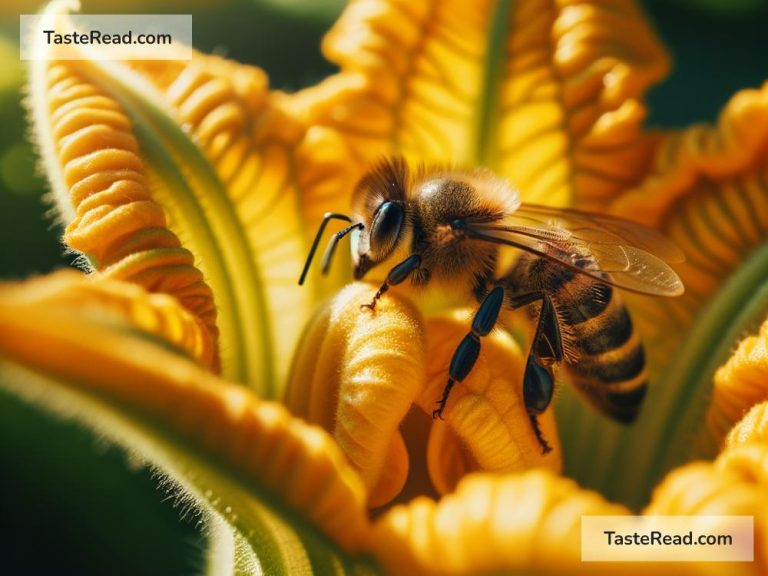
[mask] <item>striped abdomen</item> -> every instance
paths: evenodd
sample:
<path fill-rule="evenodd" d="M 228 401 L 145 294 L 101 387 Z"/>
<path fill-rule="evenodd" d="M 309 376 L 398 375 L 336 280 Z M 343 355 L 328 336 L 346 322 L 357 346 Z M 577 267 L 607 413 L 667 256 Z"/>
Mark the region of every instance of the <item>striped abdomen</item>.
<path fill-rule="evenodd" d="M 600 283 L 584 275 L 567 273 L 562 279 L 562 284 L 551 292 L 562 328 L 567 369 L 574 383 L 599 410 L 622 422 L 628 423 L 636 419 L 647 387 L 644 350 L 627 311 L 619 296 L 611 286 Z"/>

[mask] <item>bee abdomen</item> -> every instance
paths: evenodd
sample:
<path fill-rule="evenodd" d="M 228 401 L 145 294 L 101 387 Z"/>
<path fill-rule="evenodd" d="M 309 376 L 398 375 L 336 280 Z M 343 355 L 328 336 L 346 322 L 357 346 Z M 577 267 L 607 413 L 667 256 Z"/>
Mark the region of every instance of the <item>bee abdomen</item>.
<path fill-rule="evenodd" d="M 591 318 L 571 326 L 576 357 L 569 362 L 567 367 L 575 385 L 584 392 L 596 407 L 608 415 L 624 423 L 632 422 L 639 412 L 647 387 L 644 350 L 626 309 L 614 292 L 611 300 L 602 312 Z"/>

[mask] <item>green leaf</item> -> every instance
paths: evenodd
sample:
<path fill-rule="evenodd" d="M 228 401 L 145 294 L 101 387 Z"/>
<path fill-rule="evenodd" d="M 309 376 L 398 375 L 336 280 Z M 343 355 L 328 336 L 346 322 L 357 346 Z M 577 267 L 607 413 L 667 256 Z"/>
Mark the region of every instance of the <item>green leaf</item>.
<path fill-rule="evenodd" d="M 78 383 L 33 370 L 7 359 L 0 358 L 0 390 L 10 393 L 56 417 L 78 422 L 101 438 L 124 449 L 132 461 L 151 467 L 161 485 L 172 493 L 185 513 L 199 513 L 209 533 L 207 574 L 362 574 L 375 572 L 373 565 L 347 555 L 296 512 L 287 508 L 263 488 L 245 480 L 238 472 L 157 422 L 150 421 L 118 402 L 78 389 Z"/>
<path fill-rule="evenodd" d="M 133 576 L 146 573 L 146 566 L 152 566 L 153 573 L 168 576 L 187 576 L 201 565 L 203 536 L 197 518 L 186 515 L 184 521 L 179 521 L 180 511 L 158 486 L 150 469 L 133 467 L 121 449 L 99 441 L 88 431 L 77 424 L 56 419 L 0 389 L 0 503 L 0 539 L 4 553 L 0 571 L 6 574 L 76 574 L 80 576 Z"/>

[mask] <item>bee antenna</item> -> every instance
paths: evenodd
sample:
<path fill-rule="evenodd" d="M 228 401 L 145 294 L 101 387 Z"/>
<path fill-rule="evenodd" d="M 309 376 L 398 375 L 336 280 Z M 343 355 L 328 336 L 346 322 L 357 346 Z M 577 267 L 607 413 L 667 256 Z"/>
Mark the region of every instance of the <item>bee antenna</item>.
<path fill-rule="evenodd" d="M 322 236 L 327 225 L 330 220 L 335 219 L 342 220 L 348 222 L 352 222 L 351 218 L 343 214 L 329 212 L 324 215 L 323 220 L 320 225 L 311 247 L 304 267 L 298 283 L 299 285 L 303 285 L 311 263 L 317 249 Z"/>
<path fill-rule="evenodd" d="M 321 270 L 324 275 L 328 273 L 333 256 L 337 245 L 340 240 L 355 229 L 363 229 L 364 225 L 361 223 L 355 223 L 334 235 L 329 243 L 323 258 L 321 266 Z"/>

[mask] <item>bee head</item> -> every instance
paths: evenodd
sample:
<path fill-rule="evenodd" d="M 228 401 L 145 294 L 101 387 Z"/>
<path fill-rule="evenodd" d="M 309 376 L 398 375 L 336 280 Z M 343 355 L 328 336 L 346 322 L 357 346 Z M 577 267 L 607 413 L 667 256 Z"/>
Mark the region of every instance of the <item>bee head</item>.
<path fill-rule="evenodd" d="M 355 279 L 361 279 L 370 269 L 402 251 L 410 244 L 405 238 L 410 227 L 406 205 L 407 181 L 408 175 L 406 162 L 401 157 L 381 162 L 363 177 L 356 187 L 353 196 L 353 216 L 330 212 L 326 213 L 318 229 L 299 280 L 300 285 L 304 283 L 314 256 L 317 250 L 324 231 L 330 220 L 342 220 L 352 224 L 346 228 L 335 234 L 329 243 L 322 260 L 322 272 L 327 274 L 338 242 L 350 233 Z"/>
<path fill-rule="evenodd" d="M 374 213 L 370 223 L 363 229 L 358 229 L 352 232 L 352 254 L 354 265 L 354 279 L 361 279 L 370 268 L 385 260 L 393 253 L 400 239 L 405 219 L 405 211 L 403 205 L 390 201 L 383 201 Z"/>
<path fill-rule="evenodd" d="M 353 200 L 354 221 L 362 225 L 353 231 L 351 245 L 355 279 L 360 279 L 372 268 L 388 259 L 407 243 L 404 240 L 408 226 L 408 219 L 406 198 L 408 173 L 405 161 L 399 157 L 380 163 L 362 178 L 354 191 Z"/>

